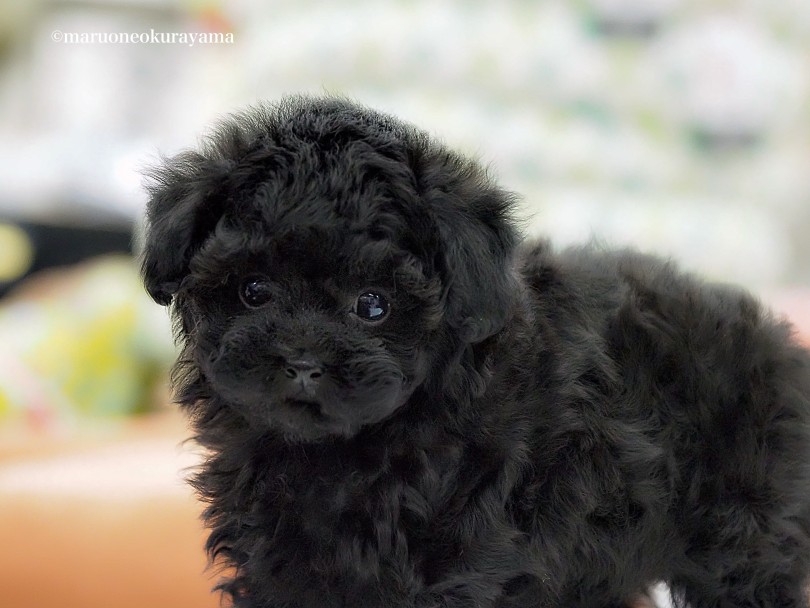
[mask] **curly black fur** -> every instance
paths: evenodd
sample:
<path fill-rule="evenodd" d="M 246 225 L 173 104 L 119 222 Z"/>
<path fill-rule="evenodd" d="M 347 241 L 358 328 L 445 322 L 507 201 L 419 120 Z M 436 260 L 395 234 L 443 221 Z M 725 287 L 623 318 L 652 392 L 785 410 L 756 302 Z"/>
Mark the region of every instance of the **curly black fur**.
<path fill-rule="evenodd" d="M 411 126 L 342 99 L 295 97 L 230 118 L 199 148 L 167 160 L 153 175 L 143 272 L 147 289 L 159 303 L 172 303 L 183 351 L 175 371 L 176 394 L 209 456 L 192 482 L 207 505 L 208 551 L 232 572 L 221 586 L 239 608 L 397 607 L 442 608 L 614 607 L 658 580 L 668 582 L 677 601 L 696 607 L 797 607 L 805 604 L 810 537 L 810 355 L 795 343 L 790 328 L 743 291 L 685 275 L 665 261 L 630 251 L 606 252 L 591 246 L 556 252 L 545 242 L 521 243 L 510 214 L 514 202 L 476 163 L 453 153 Z M 371 289 L 389 299 L 391 312 L 382 322 L 367 323 L 351 311 L 357 295 Z M 289 364 L 303 356 L 318 369 L 304 399 Z M 247 307 L 239 297 L 249 277 L 260 277 L 269 299 Z"/>

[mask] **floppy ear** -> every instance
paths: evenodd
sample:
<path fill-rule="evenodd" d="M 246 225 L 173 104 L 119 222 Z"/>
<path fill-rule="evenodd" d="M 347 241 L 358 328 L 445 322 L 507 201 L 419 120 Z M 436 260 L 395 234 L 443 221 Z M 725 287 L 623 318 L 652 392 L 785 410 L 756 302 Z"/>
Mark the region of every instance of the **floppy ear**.
<path fill-rule="evenodd" d="M 222 193 L 224 179 L 228 168 L 226 162 L 209 159 L 195 152 L 185 152 L 165 162 L 150 172 L 151 182 L 146 186 L 150 196 L 147 206 L 145 240 L 141 268 L 142 275 L 147 292 L 159 304 L 168 306 L 189 269 L 189 261 L 194 253 L 213 230 L 224 211 L 225 197 Z"/>
<path fill-rule="evenodd" d="M 442 250 L 437 258 L 445 289 L 445 307 L 448 323 L 459 331 L 462 339 L 469 343 L 481 342 L 503 328 L 512 312 L 518 288 L 512 265 L 515 248 L 519 239 L 511 214 L 515 196 L 495 186 L 480 167 L 471 161 L 446 153 L 440 159 L 435 158 L 422 165 L 421 177 L 422 195 L 426 199 L 439 231 Z"/>

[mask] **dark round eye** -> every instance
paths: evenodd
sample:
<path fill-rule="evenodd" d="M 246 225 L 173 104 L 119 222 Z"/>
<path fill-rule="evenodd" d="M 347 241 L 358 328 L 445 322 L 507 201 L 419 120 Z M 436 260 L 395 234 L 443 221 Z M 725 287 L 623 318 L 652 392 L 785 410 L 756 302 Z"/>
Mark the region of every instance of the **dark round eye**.
<path fill-rule="evenodd" d="M 377 293 L 371 292 L 365 292 L 358 297 L 354 304 L 353 311 L 358 318 L 365 321 L 380 321 L 389 313 L 389 305 L 385 297 Z"/>
<path fill-rule="evenodd" d="M 246 279 L 242 282 L 239 291 L 240 298 L 244 305 L 250 308 L 256 308 L 261 306 L 268 302 L 271 298 L 271 286 L 269 280 L 264 277 L 254 276 Z"/>

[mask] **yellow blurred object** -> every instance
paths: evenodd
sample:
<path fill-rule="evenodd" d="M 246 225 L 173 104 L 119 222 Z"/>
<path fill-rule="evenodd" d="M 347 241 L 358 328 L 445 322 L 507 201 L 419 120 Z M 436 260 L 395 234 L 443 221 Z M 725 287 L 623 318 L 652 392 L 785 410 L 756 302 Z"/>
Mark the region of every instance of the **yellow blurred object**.
<path fill-rule="evenodd" d="M 97 259 L 72 268 L 56 270 L 42 276 L 32 276 L 0 311 L 0 331 L 6 348 L 0 354 L 0 422 L 48 429 L 72 426 L 84 418 L 131 414 L 146 410 L 157 381 L 163 378 L 174 355 L 167 312 L 153 303 L 143 290 L 134 261 L 127 256 L 111 256 Z"/>
<path fill-rule="evenodd" d="M 12 224 L 0 223 L 0 283 L 16 281 L 24 276 L 32 266 L 34 258 L 34 249 L 30 239 L 24 230 Z"/>

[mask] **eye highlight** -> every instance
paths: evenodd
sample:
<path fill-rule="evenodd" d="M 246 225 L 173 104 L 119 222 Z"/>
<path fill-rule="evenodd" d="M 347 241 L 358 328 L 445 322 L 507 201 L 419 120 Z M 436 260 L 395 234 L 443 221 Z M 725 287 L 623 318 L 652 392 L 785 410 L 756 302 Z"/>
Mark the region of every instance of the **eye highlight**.
<path fill-rule="evenodd" d="M 245 306 L 249 308 L 258 308 L 270 301 L 272 294 L 272 290 L 270 282 L 266 277 L 260 276 L 251 276 L 242 281 L 239 288 L 239 295 L 240 299 Z"/>
<path fill-rule="evenodd" d="M 378 322 L 384 319 L 388 315 L 390 308 L 388 301 L 384 296 L 377 292 L 370 290 L 359 295 L 353 305 L 352 312 L 360 319 L 367 322 Z"/>

